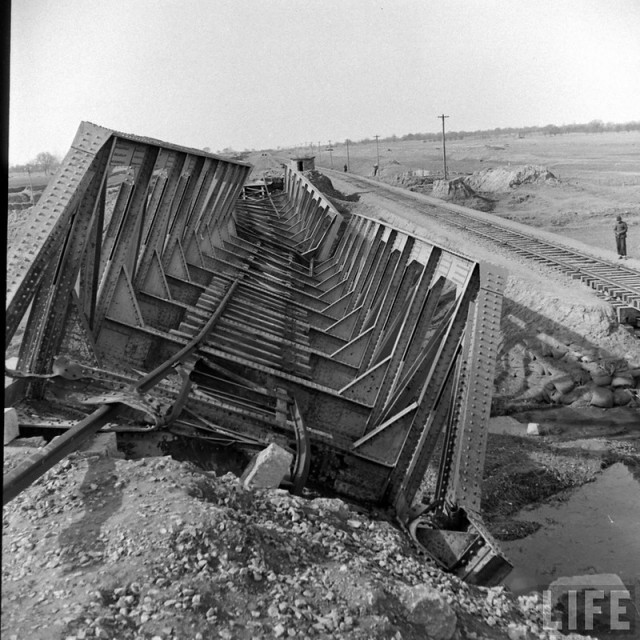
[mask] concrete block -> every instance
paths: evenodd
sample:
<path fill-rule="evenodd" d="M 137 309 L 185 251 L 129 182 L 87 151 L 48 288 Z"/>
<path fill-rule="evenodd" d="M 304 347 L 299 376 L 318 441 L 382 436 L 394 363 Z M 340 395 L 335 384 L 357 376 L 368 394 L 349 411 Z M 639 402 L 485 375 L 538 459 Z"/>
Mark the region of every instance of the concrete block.
<path fill-rule="evenodd" d="M 527 435 L 534 436 L 542 436 L 550 434 L 552 431 L 551 426 L 540 423 L 536 423 L 532 422 L 527 424 Z"/>
<path fill-rule="evenodd" d="M 13 408 L 4 408 L 4 419 L 3 442 L 4 445 L 8 444 L 19 436 L 19 429 L 18 416 L 16 410 Z"/>
<path fill-rule="evenodd" d="M 293 454 L 276 444 L 272 443 L 267 448 L 256 454 L 241 477 L 242 484 L 247 488 L 251 487 L 256 488 L 277 488 L 286 476 L 290 473 L 290 469 L 293 459 Z"/>

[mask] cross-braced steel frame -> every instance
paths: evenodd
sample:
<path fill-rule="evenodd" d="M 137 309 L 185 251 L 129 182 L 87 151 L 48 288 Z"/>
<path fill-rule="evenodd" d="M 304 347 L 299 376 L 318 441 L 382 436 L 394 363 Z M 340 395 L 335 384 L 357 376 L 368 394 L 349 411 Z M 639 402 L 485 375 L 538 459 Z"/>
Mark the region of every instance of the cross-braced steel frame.
<path fill-rule="evenodd" d="M 63 401 L 99 414 L 93 427 L 69 432 L 63 450 L 117 414 L 144 415 L 153 430 L 256 448 L 275 441 L 298 452 L 292 482 L 298 491 L 307 483 L 363 503 L 389 506 L 407 523 L 425 493 L 424 478 L 429 464 L 437 468 L 437 483 L 428 493 L 428 508 L 452 529 L 428 526 L 424 518 L 412 532 L 441 550 L 433 554 L 440 563 L 473 581 L 495 581 L 507 567 L 479 520 L 482 473 L 501 308 L 502 273 L 364 215 L 341 216 L 302 173 L 286 170 L 283 190 L 240 194 L 251 167 L 208 154 L 83 123 L 57 176 L 33 210 L 29 229 L 9 259 L 6 345 L 20 338 L 18 377 L 27 400 L 46 397 L 60 380 L 84 380 L 82 390 L 69 392 Z M 11 496 L 36 473 L 25 468 L 8 480 Z"/>

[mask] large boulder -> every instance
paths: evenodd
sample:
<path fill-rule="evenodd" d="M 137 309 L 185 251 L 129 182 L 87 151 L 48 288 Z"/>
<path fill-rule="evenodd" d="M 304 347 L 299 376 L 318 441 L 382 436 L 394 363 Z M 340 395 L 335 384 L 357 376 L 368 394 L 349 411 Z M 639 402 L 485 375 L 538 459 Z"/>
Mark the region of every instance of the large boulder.
<path fill-rule="evenodd" d="M 244 472 L 241 478 L 241 483 L 247 488 L 259 488 L 264 489 L 277 488 L 286 476 L 290 473 L 290 469 L 293 458 L 293 454 L 273 442 L 267 448 L 256 454 Z"/>
<path fill-rule="evenodd" d="M 401 601 L 407 611 L 407 619 L 414 624 L 423 627 L 426 635 L 434 640 L 448 640 L 453 637 L 456 630 L 457 618 L 454 611 L 439 591 L 425 584 L 419 584 L 414 586 L 404 588 L 400 594 Z"/>
<path fill-rule="evenodd" d="M 14 408 L 4 408 L 4 421 L 3 444 L 6 445 L 11 442 L 19 436 L 19 422 L 17 413 Z"/>

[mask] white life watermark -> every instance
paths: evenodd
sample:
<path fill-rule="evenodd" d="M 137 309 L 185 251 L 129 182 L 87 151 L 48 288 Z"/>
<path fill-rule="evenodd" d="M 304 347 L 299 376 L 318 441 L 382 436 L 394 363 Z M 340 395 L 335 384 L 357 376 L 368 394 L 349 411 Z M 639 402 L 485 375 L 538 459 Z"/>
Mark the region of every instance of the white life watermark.
<path fill-rule="evenodd" d="M 640 632 L 639 615 L 639 601 L 640 589 L 638 585 L 630 589 L 622 585 L 581 585 L 572 584 L 552 587 L 543 591 L 543 623 L 546 630 L 559 632 L 563 634 L 605 631 L 609 634 L 619 634 L 621 638 L 637 638 L 636 632 Z"/>

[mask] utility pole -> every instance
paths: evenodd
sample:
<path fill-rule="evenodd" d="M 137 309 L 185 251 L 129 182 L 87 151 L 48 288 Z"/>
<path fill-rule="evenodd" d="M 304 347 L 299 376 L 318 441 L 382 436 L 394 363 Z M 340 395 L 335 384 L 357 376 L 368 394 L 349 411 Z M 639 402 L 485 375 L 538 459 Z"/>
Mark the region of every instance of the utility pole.
<path fill-rule="evenodd" d="M 380 136 L 379 135 L 375 135 L 376 143 L 377 160 L 377 164 L 378 168 L 380 164 L 379 155 L 379 149 L 378 140 Z"/>
<path fill-rule="evenodd" d="M 34 204 L 34 199 L 32 182 L 31 175 L 31 170 L 30 166 L 27 165 L 27 171 L 29 176 L 30 190 L 30 201 L 32 207 Z"/>
<path fill-rule="evenodd" d="M 443 157 L 444 179 L 447 180 L 447 171 L 446 156 L 445 133 L 445 118 L 450 117 L 443 114 L 439 116 L 436 116 L 442 120 L 442 137 Z"/>
<path fill-rule="evenodd" d="M 333 165 L 332 154 L 333 149 L 331 144 L 331 140 L 329 140 L 329 143 L 328 150 L 330 154 L 330 159 L 331 169 L 333 169 Z"/>
<path fill-rule="evenodd" d="M 347 170 L 351 169 L 350 168 L 349 148 L 349 139 L 346 139 L 347 160 Z"/>
<path fill-rule="evenodd" d="M 320 161 L 321 157 L 321 143 L 322 142 L 318 141 L 318 162 Z"/>

